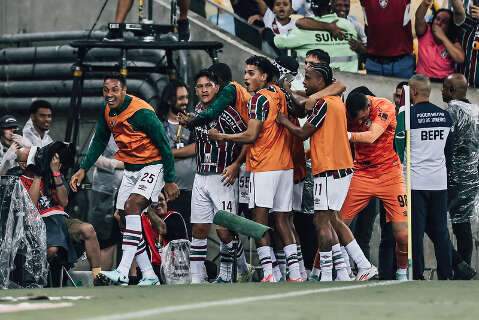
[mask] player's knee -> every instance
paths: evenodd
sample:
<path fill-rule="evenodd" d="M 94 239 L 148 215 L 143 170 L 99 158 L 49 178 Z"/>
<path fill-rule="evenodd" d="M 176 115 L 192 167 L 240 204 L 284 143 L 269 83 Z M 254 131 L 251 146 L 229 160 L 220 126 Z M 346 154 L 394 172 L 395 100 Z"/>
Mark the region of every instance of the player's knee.
<path fill-rule="evenodd" d="M 80 228 L 80 233 L 83 240 L 87 240 L 96 239 L 96 233 L 94 228 L 91 224 L 87 223 L 83 223 Z"/>
<path fill-rule="evenodd" d="M 408 235 L 407 224 L 405 228 L 401 225 L 402 226 L 397 226 L 393 227 L 393 231 L 394 237 L 397 243 L 400 244 L 407 244 L 408 239 Z"/>
<path fill-rule="evenodd" d="M 285 228 L 287 228 L 289 223 L 288 217 L 281 214 L 277 214 L 275 217 L 274 221 L 276 228 L 280 229 Z"/>
<path fill-rule="evenodd" d="M 314 223 L 316 227 L 316 228 L 320 229 L 325 228 L 330 226 L 330 224 L 331 218 L 329 213 L 323 212 L 317 212 L 314 217 Z"/>
<path fill-rule="evenodd" d="M 147 205 L 147 199 L 144 197 L 140 195 L 132 194 L 128 199 L 125 204 L 125 210 L 126 214 L 135 214 L 139 215 Z"/>
<path fill-rule="evenodd" d="M 209 224 L 193 224 L 192 227 L 192 236 L 195 238 L 202 239 L 206 238 L 209 232 L 210 226 Z"/>

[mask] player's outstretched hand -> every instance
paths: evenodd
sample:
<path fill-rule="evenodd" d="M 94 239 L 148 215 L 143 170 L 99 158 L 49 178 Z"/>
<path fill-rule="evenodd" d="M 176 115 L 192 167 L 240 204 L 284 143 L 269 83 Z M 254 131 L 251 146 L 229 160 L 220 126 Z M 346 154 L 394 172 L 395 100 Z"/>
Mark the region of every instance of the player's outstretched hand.
<path fill-rule="evenodd" d="M 164 190 L 166 195 L 167 201 L 171 201 L 176 199 L 179 196 L 180 192 L 178 187 L 176 183 L 172 183 L 165 183 Z"/>
<path fill-rule="evenodd" d="M 276 122 L 279 124 L 284 124 L 287 119 L 288 119 L 287 115 L 281 112 L 278 112 L 276 119 Z"/>
<path fill-rule="evenodd" d="M 228 186 L 233 185 L 237 178 L 239 173 L 240 165 L 234 162 L 229 166 L 225 168 L 222 174 L 223 176 L 221 181 L 222 181 L 225 186 Z"/>
<path fill-rule="evenodd" d="M 216 129 L 213 128 L 208 131 L 208 138 L 212 140 L 218 141 L 222 141 L 224 140 L 220 132 Z"/>
<path fill-rule="evenodd" d="M 85 170 L 83 169 L 79 169 L 72 177 L 70 181 L 70 188 L 75 192 L 79 191 L 78 190 L 78 188 L 84 179 L 85 177 Z"/>

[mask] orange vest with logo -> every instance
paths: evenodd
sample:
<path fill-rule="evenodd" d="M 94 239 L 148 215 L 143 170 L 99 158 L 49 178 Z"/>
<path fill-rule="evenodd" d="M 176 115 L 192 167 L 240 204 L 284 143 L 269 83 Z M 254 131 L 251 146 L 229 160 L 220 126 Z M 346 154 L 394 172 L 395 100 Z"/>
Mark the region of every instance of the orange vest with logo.
<path fill-rule="evenodd" d="M 248 169 L 253 172 L 260 172 L 293 169 L 293 162 L 291 152 L 291 138 L 287 129 L 276 122 L 276 118 L 279 111 L 286 114 L 287 112 L 287 104 L 285 95 L 278 86 L 274 86 L 276 92 L 272 92 L 267 89 L 262 89 L 257 92 L 267 98 L 269 105 L 269 110 L 267 118 L 263 122 L 261 131 L 258 137 L 254 143 L 250 148 L 247 157 Z"/>
<path fill-rule="evenodd" d="M 132 98 L 132 100 L 125 110 L 123 110 L 118 116 L 110 116 L 110 107 L 107 105 L 104 112 L 104 117 L 109 128 L 119 149 L 114 157 L 118 160 L 128 164 L 145 164 L 161 160 L 161 155 L 159 149 L 154 145 L 152 141 L 144 132 L 136 131 L 128 121 L 138 110 L 147 109 L 154 112 L 154 109 L 146 102 L 134 96 L 130 95 L 128 96 Z"/>
<path fill-rule="evenodd" d="M 248 102 L 251 98 L 251 94 L 241 85 L 237 82 L 232 80 L 231 84 L 234 85 L 236 93 L 236 103 L 235 107 L 242 119 L 246 124 L 249 122 L 249 117 Z"/>
<path fill-rule="evenodd" d="M 347 134 L 347 127 L 346 108 L 340 97 L 334 96 L 328 96 L 323 98 L 327 104 L 327 110 L 326 115 L 321 126 L 311 137 L 310 141 L 311 149 L 312 170 L 313 176 L 326 171 L 353 168 L 353 163 L 349 140 Z"/>

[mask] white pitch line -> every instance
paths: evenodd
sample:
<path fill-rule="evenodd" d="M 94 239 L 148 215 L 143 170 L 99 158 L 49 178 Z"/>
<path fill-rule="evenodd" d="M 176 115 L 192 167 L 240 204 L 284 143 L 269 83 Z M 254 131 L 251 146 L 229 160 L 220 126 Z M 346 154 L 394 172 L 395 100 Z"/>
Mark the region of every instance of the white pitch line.
<path fill-rule="evenodd" d="M 283 293 L 264 295 L 249 297 L 228 299 L 213 301 L 163 307 L 148 309 L 145 310 L 105 316 L 96 317 L 85 319 L 88 320 L 120 320 L 135 319 L 177 312 L 201 309 L 213 307 L 237 305 L 249 303 L 255 303 L 260 301 L 275 300 L 325 293 L 358 289 L 376 287 L 393 285 L 403 283 L 402 281 L 386 281 L 384 282 L 377 282 L 359 285 L 354 285 L 341 287 L 331 288 L 314 289 L 297 291 L 292 291 Z"/>

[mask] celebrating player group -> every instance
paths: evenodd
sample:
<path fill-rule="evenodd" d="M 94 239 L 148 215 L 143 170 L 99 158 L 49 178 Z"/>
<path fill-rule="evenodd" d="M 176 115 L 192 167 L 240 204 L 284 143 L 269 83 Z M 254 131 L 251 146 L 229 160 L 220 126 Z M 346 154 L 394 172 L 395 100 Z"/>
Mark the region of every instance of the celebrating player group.
<path fill-rule="evenodd" d="M 196 170 L 191 197 L 191 230 L 190 269 L 193 283 L 207 282 L 206 261 L 208 246 L 207 239 L 215 215 L 220 209 L 235 214 L 243 213 L 246 217 L 271 228 L 255 245 L 262 271 L 262 282 L 302 282 L 311 279 L 322 281 L 364 281 L 376 277 L 379 270 L 366 258 L 348 226 L 373 197 L 379 198 L 384 203 L 387 221 L 391 223 L 396 244 L 397 280 L 407 280 L 408 248 L 407 205 L 402 166 L 393 146 L 396 123 L 395 105 L 388 100 L 375 97 L 364 87 L 355 89 L 343 100 L 344 85 L 334 79 L 328 56 L 324 51 L 316 49 L 306 54 L 304 79 L 298 80 L 298 62 L 291 57 L 281 56 L 271 61 L 265 57 L 253 56 L 244 61 L 244 86 L 232 80 L 231 71 L 226 64 L 216 63 L 196 74 L 194 86 L 198 101 L 193 113 L 179 112 L 177 118 L 180 125 L 191 130 L 196 140 L 190 149 L 196 154 Z M 72 177 L 71 188 L 76 191 L 88 170 L 102 153 L 112 135 L 119 149 L 116 157 L 126 164 L 116 206 L 124 222 L 121 263 L 114 271 L 101 271 L 100 278 L 113 284 L 127 284 L 129 272 L 134 259 L 143 275 L 140 285 L 160 284 L 146 252 L 140 217 L 150 204 L 157 202 L 161 191 L 169 202 L 178 197 L 180 191 L 175 183 L 175 161 L 162 124 L 149 104 L 127 93 L 125 80 L 117 76 L 105 77 L 103 91 L 106 104 L 97 125 L 95 136 L 79 171 Z M 296 230 L 292 217 L 302 212 L 304 181 L 309 174 L 313 181 L 314 223 L 318 248 L 309 278 L 302 258 L 301 238 L 308 238 Z M 218 226 L 217 231 L 220 242 L 220 267 L 215 283 L 232 282 L 232 262 L 236 259 L 239 273 L 248 271 L 241 243 L 238 255 L 234 254 L 234 238 L 230 230 Z M 311 161 L 311 173 L 307 169 L 307 161 Z"/>

